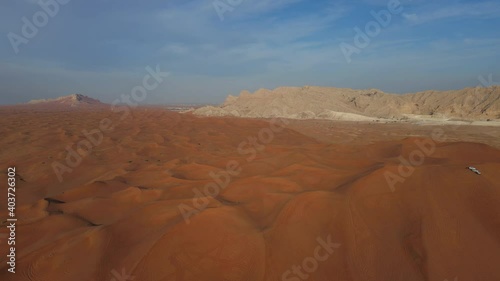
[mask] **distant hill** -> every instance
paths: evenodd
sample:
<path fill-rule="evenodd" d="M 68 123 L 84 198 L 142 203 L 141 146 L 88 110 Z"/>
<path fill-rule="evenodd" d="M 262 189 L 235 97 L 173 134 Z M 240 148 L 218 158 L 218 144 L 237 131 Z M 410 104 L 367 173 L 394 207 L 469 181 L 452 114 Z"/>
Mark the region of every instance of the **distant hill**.
<path fill-rule="evenodd" d="M 96 99 L 91 98 L 87 96 L 79 94 L 74 94 L 70 95 L 52 99 L 48 99 L 32 100 L 27 103 L 30 105 L 48 106 L 61 107 L 86 107 L 105 106 L 105 104 Z"/>
<path fill-rule="evenodd" d="M 247 91 L 243 91 L 238 98 L 230 95 L 220 107 L 203 107 L 193 111 L 195 115 L 210 116 L 233 116 L 255 118 L 281 117 L 299 119 L 321 119 L 363 121 L 382 119 L 402 120 L 422 117 L 476 120 L 500 119 L 500 86 L 496 86 L 485 88 L 480 87 L 449 91 L 429 91 L 407 94 L 388 94 L 376 89 L 361 90 L 307 86 L 304 87 L 281 87 L 273 90 L 261 89 L 252 94 Z"/>

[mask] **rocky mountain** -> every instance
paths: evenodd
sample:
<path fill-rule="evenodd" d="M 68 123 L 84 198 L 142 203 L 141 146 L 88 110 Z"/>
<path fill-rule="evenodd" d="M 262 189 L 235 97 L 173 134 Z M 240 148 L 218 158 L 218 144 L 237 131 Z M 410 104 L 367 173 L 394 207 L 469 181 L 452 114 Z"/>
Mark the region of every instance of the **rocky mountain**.
<path fill-rule="evenodd" d="M 391 94 L 375 89 L 359 90 L 349 89 L 306 86 L 304 87 L 281 87 L 273 90 L 261 89 L 253 93 L 244 90 L 238 97 L 230 95 L 220 107 L 203 107 L 193 111 L 195 115 L 210 116 L 233 116 L 255 118 L 281 117 L 299 119 L 321 119 L 366 121 L 376 119 L 405 119 L 417 116 L 425 116 L 433 118 L 455 118 L 473 120 L 500 119 L 500 86 L 470 88 L 448 91 L 428 91 L 406 94 Z"/>
<path fill-rule="evenodd" d="M 97 106 L 101 106 L 105 105 L 105 104 L 96 99 L 91 98 L 87 96 L 79 94 L 74 94 L 70 95 L 52 99 L 48 99 L 32 100 L 27 103 L 31 105 L 60 106 L 78 107 Z"/>

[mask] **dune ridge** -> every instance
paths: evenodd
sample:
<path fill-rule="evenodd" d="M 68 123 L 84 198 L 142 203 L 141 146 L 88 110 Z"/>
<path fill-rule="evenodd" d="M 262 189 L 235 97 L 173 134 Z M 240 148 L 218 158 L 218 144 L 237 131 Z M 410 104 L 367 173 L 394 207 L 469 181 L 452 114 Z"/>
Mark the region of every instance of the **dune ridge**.
<path fill-rule="evenodd" d="M 103 135 L 103 141 L 59 183 L 51 165 L 54 161 L 64 162 L 65 148 L 84 138 L 80 131 L 94 129 L 104 117 L 113 120 L 121 117 L 110 111 L 26 112 L 0 110 L 2 139 L 0 145 L 10 149 L 0 151 L 1 170 L 10 165 L 18 166 L 18 252 L 17 274 L 6 273 L 5 248 L 0 249 L 0 280 L 41 280 L 116 280 L 117 276 L 130 276 L 135 280 L 293 280 L 300 275 L 291 274 L 283 279 L 283 274 L 313 255 L 320 239 L 333 241 L 336 246 L 314 271 L 306 272 L 308 280 L 374 280 L 441 281 L 459 276 L 461 280 L 500 280 L 497 262 L 500 258 L 500 177 L 500 150 L 484 144 L 461 142 L 437 143 L 435 152 L 393 191 L 388 187 L 384 174 L 398 171 L 400 157 L 409 158 L 421 137 L 403 138 L 386 135 L 375 143 L 332 143 L 310 137 L 288 127 L 280 131 L 251 158 L 252 152 L 238 153 L 239 144 L 249 141 L 271 125 L 267 121 L 235 118 L 203 118 L 156 109 L 137 108 L 125 122 L 115 122 L 116 127 Z M 180 203 L 193 206 L 195 193 L 213 180 L 209 173 L 223 171 L 229 161 L 237 161 L 241 170 L 217 196 L 205 198 L 208 205 L 190 218 L 187 224 L 179 208 Z M 465 168 L 472 164 L 484 173 L 480 177 Z M 381 134 L 380 129 L 363 135 L 364 141 Z M 1 193 L 0 200 L 6 203 L 6 193 Z M 6 182 L 6 175 L 2 172 L 0 180 Z M 0 217 L 7 216 L 2 207 Z"/>

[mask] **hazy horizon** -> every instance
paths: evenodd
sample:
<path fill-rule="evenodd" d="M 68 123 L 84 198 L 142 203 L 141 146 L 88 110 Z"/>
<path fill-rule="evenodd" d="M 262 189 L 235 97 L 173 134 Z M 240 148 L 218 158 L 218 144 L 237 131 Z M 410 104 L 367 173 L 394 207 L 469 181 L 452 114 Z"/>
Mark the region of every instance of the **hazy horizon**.
<path fill-rule="evenodd" d="M 397 1 L 366 0 L 358 1 L 316 1 L 312 3 L 303 0 L 251 1 L 150 1 L 143 3 L 132 1 L 107 1 L 41 0 L 0 2 L 0 20 L 4 37 L 0 46 L 0 104 L 18 104 L 34 99 L 56 98 L 77 92 L 108 103 L 142 84 L 148 68 L 168 72 L 155 87 L 151 87 L 143 104 L 221 103 L 228 94 L 237 95 L 242 90 L 308 85 L 357 89 L 376 88 L 388 93 L 406 93 L 427 90 L 449 90 L 496 84 L 500 79 L 499 52 L 500 32 L 496 27 L 500 22 L 500 3 L 493 1 Z M 359 29 L 369 41 L 356 44 Z M 358 50 L 346 56 L 346 45 Z"/>

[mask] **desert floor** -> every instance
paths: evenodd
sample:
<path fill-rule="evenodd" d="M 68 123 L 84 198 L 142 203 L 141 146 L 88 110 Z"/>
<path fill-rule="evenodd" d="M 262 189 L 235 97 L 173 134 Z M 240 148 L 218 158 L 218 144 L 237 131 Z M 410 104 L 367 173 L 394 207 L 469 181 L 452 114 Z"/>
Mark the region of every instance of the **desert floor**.
<path fill-rule="evenodd" d="M 139 280 L 288 280 L 403 281 L 495 281 L 500 279 L 500 129 L 481 126 L 427 126 L 321 121 L 253 120 L 230 118 L 203 118 L 156 109 L 134 109 L 131 113 L 105 111 L 32 112 L 19 109 L 0 109 L 0 166 L 1 172 L 0 217 L 3 223 L 0 233 L 0 280 L 40 281 Z M 16 274 L 7 273 L 7 210 L 6 171 L 9 166 L 16 166 L 17 181 Z M 467 169 L 471 164 L 483 173 L 478 175 Z"/>

